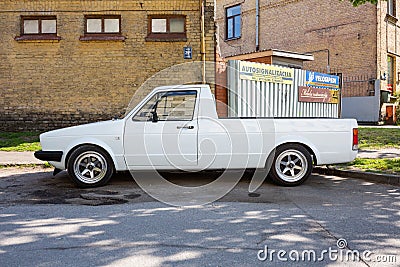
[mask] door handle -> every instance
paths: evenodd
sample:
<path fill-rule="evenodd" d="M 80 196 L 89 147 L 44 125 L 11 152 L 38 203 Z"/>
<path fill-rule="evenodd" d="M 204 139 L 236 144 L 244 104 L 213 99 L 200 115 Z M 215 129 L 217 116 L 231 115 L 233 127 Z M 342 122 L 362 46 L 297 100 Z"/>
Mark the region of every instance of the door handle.
<path fill-rule="evenodd" d="M 190 125 L 191 126 L 177 126 L 177 129 L 184 129 L 182 128 L 187 129 L 194 129 L 194 126 Z"/>

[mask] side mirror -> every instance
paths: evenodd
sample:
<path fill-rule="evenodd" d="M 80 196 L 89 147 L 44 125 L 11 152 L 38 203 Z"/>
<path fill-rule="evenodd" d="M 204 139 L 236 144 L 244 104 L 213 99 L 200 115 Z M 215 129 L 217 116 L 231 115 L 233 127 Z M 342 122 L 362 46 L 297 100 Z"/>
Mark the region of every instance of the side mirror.
<path fill-rule="evenodd" d="M 154 123 L 158 122 L 158 116 L 156 111 L 153 111 L 151 112 L 152 116 L 152 122 Z"/>

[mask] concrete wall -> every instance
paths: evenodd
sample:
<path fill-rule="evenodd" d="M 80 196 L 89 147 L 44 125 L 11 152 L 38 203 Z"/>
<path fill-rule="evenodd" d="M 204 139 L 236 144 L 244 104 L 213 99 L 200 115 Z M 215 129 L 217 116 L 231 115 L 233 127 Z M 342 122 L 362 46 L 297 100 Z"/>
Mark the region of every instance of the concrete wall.
<path fill-rule="evenodd" d="M 342 98 L 342 111 L 341 118 L 355 118 L 359 122 L 371 122 L 375 123 L 379 121 L 380 113 L 380 82 L 378 79 L 375 83 L 375 96 L 357 97 L 348 97 Z"/>

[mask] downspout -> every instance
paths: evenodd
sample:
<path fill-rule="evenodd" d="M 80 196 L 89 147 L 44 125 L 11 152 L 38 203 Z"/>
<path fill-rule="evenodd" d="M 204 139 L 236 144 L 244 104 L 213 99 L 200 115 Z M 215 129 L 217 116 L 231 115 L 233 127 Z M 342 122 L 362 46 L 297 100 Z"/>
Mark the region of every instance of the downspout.
<path fill-rule="evenodd" d="M 259 0 L 256 0 L 256 24 L 255 22 L 256 27 L 255 32 L 256 30 L 256 35 L 255 39 L 256 37 L 255 43 L 256 41 L 256 51 L 259 51 L 259 33 L 260 29 L 259 16 L 259 12 L 260 8 L 259 4 Z"/>
<path fill-rule="evenodd" d="M 329 74 L 331 72 L 330 63 L 330 50 L 328 49 L 320 49 L 322 50 L 318 50 L 307 52 L 304 53 L 312 53 L 327 52 L 327 73 Z"/>
<path fill-rule="evenodd" d="M 205 4 L 206 0 L 198 0 L 200 1 L 201 11 L 201 50 L 202 70 L 202 83 L 205 84 L 206 82 L 206 58 L 205 39 Z"/>

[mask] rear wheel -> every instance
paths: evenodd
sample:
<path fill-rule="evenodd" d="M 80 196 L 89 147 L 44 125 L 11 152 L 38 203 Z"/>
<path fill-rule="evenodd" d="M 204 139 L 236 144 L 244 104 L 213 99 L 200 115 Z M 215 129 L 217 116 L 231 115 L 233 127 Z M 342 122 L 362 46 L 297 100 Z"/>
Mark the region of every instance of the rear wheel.
<path fill-rule="evenodd" d="M 69 175 L 74 183 L 80 187 L 96 187 L 105 185 L 111 178 L 114 172 L 114 168 L 113 163 L 109 155 L 102 149 L 98 147 L 91 145 L 85 145 L 80 147 L 73 151 L 69 159 L 67 164 L 67 168 Z"/>
<path fill-rule="evenodd" d="M 308 150 L 304 147 L 300 145 L 296 144 L 287 144 L 281 146 L 277 148 L 272 166 L 270 172 L 272 181 L 277 184 L 285 186 L 296 186 L 301 184 L 305 182 L 309 177 L 311 173 L 313 168 L 311 155 Z"/>

